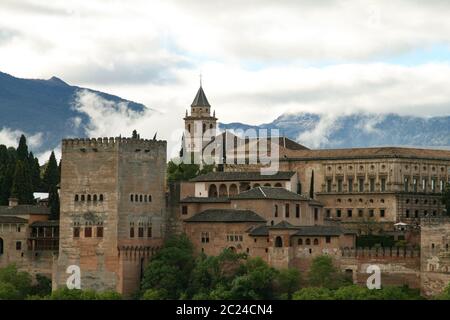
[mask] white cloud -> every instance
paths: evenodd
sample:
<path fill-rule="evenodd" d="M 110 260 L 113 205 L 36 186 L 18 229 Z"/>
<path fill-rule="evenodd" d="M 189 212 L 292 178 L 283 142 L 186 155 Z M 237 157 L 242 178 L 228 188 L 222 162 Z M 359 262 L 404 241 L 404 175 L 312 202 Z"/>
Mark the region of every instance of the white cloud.
<path fill-rule="evenodd" d="M 338 119 L 334 116 L 330 115 L 324 115 L 320 120 L 318 124 L 315 126 L 313 130 L 308 131 L 301 133 L 297 139 L 299 143 L 306 145 L 309 147 L 314 149 L 319 148 L 323 145 L 329 143 L 329 135 L 335 130 L 339 127 Z"/>
<path fill-rule="evenodd" d="M 102 0 L 80 1 L 1 0 L 0 5 L 0 30 L 8 30 L 0 34 L 0 70 L 22 77 L 47 78 L 56 75 L 70 83 L 104 91 L 146 104 L 158 112 L 139 114 L 128 113 L 118 105 L 113 112 L 107 111 L 108 102 L 89 95 L 81 98 L 79 109 L 91 117 L 90 135 L 129 135 L 133 126 L 150 138 L 158 130 L 158 136 L 168 140 L 181 133 L 182 119 L 196 92 L 198 72 L 203 71 L 205 91 L 221 122 L 267 123 L 285 112 L 309 111 L 337 115 L 358 111 L 387 113 L 394 112 L 426 116 L 449 114 L 450 96 L 449 60 L 442 56 L 423 58 L 416 64 L 398 65 L 391 61 L 401 61 L 402 55 L 439 46 L 447 49 L 450 45 L 450 3 L 446 1 L 393 0 L 389 1 L 307 0 L 248 0 L 211 1 L 195 0 Z M 304 138 L 316 143 L 325 138 L 328 126 L 325 122 L 317 131 Z"/>
<path fill-rule="evenodd" d="M 0 130 L 0 144 L 4 144 L 8 147 L 17 147 L 20 137 L 23 133 L 27 138 L 27 144 L 31 152 L 35 148 L 37 148 L 41 146 L 43 142 L 43 134 L 39 132 L 35 134 L 29 135 L 24 132 L 19 130 L 15 130 L 5 127 Z"/>

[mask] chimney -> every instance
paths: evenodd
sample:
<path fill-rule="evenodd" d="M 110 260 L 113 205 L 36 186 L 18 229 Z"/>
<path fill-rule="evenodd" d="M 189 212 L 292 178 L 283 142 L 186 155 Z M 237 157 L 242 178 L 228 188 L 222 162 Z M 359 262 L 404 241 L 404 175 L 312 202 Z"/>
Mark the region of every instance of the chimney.
<path fill-rule="evenodd" d="M 10 199 L 9 197 L 9 207 L 14 207 L 18 205 L 18 199 L 16 198 L 11 197 Z"/>

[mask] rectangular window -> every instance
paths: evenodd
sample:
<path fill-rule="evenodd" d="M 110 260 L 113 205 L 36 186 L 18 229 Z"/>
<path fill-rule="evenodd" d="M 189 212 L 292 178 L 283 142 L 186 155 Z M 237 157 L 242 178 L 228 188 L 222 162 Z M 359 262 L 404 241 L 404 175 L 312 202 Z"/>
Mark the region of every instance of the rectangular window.
<path fill-rule="evenodd" d="M 375 178 L 370 178 L 369 183 L 370 181 L 370 192 L 375 192 Z"/>
<path fill-rule="evenodd" d="M 330 193 L 332 192 L 332 181 L 333 180 L 329 179 L 327 181 L 327 192 Z"/>
<path fill-rule="evenodd" d="M 428 180 L 425 178 L 423 178 L 422 181 L 422 191 L 427 191 L 428 183 L 427 184 Z"/>
<path fill-rule="evenodd" d="M 300 218 L 300 204 L 296 204 L 296 218 Z"/>
<path fill-rule="evenodd" d="M 359 178 L 359 192 L 364 192 L 364 178 Z"/>
<path fill-rule="evenodd" d="M 134 227 L 130 227 L 130 238 L 134 238 Z"/>
<path fill-rule="evenodd" d="M 314 219 L 316 222 L 319 218 L 319 212 L 318 208 L 314 208 Z"/>
<path fill-rule="evenodd" d="M 209 243 L 209 232 L 202 232 L 201 235 L 201 242 L 204 243 Z"/>
<path fill-rule="evenodd" d="M 289 218 L 290 212 L 289 213 L 290 207 L 289 209 L 289 204 L 285 204 L 285 217 L 288 218 Z"/>
<path fill-rule="evenodd" d="M 358 217 L 361 217 L 359 218 L 363 217 L 364 213 L 364 210 L 362 209 L 358 209 Z"/>
<path fill-rule="evenodd" d="M 21 241 L 17 241 L 16 244 L 16 250 L 18 250 L 18 251 L 22 249 L 22 242 Z"/>
<path fill-rule="evenodd" d="M 385 209 L 380 209 L 380 217 L 385 217 Z"/>
<path fill-rule="evenodd" d="M 336 215 L 339 219 L 341 216 L 341 211 L 342 210 L 338 209 L 336 211 Z"/>
<path fill-rule="evenodd" d="M 92 237 L 92 227 L 85 227 L 84 230 L 84 236 L 85 238 L 89 238 Z"/>
<path fill-rule="evenodd" d="M 417 178 L 413 178 L 413 192 L 417 192 L 417 187 L 418 181 L 417 183 Z"/>
<path fill-rule="evenodd" d="M 138 230 L 138 237 L 140 238 L 144 237 L 144 229 L 143 227 L 139 227 Z"/>
<path fill-rule="evenodd" d="M 405 177 L 404 180 L 404 190 L 405 192 L 409 192 L 409 178 Z"/>
<path fill-rule="evenodd" d="M 338 179 L 338 191 L 339 193 L 343 192 L 343 181 L 342 179 Z"/>
<path fill-rule="evenodd" d="M 353 192 L 353 178 L 349 178 L 348 181 L 348 190 L 349 192 Z"/>
<path fill-rule="evenodd" d="M 409 218 L 410 216 L 410 210 L 408 209 L 407 208 L 405 212 L 406 218 Z"/>
<path fill-rule="evenodd" d="M 150 238 L 152 237 L 152 226 L 149 226 L 147 229 L 147 237 Z"/>
<path fill-rule="evenodd" d="M 327 218 L 331 218 L 331 210 L 330 209 L 326 209 L 326 216 Z"/>
<path fill-rule="evenodd" d="M 386 178 L 381 178 L 381 191 L 384 192 L 386 191 Z"/>
<path fill-rule="evenodd" d="M 371 209 L 369 211 L 369 217 L 374 217 L 374 211 L 375 210 Z"/>
<path fill-rule="evenodd" d="M 352 209 L 348 209 L 347 211 L 347 215 L 350 219 L 352 216 Z"/>
<path fill-rule="evenodd" d="M 102 238 L 103 236 L 103 227 L 99 226 L 100 227 L 97 227 L 96 233 L 98 238 Z"/>
<path fill-rule="evenodd" d="M 78 227 L 74 227 L 73 230 L 73 237 L 75 238 L 79 238 L 80 236 L 80 228 Z"/>
<path fill-rule="evenodd" d="M 434 178 L 432 178 L 431 183 L 431 188 L 433 193 L 436 192 L 436 179 Z"/>
<path fill-rule="evenodd" d="M 188 213 L 188 207 L 184 205 L 182 207 L 182 215 L 187 215 Z"/>
<path fill-rule="evenodd" d="M 330 236 L 326 236 L 326 243 L 331 243 L 331 237 Z"/>

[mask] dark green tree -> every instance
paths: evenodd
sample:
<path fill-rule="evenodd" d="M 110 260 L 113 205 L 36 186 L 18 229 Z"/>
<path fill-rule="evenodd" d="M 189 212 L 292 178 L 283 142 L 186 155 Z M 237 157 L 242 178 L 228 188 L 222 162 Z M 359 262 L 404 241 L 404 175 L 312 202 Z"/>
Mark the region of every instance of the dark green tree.
<path fill-rule="evenodd" d="M 19 272 L 16 266 L 13 264 L 0 269 L 0 300 L 20 300 L 25 298 L 31 291 L 31 287 L 32 281 L 31 277 L 28 273 L 24 272 Z"/>
<path fill-rule="evenodd" d="M 16 166 L 16 148 L 8 148 L 7 150 L 5 146 L 0 146 L 0 205 L 7 205 L 9 199 L 11 195 L 11 190 L 13 182 L 15 168 Z"/>
<path fill-rule="evenodd" d="M 322 287 L 326 288 L 333 289 L 337 288 L 345 284 L 345 279 L 342 273 L 341 274 L 334 265 L 331 257 L 324 255 L 323 256 L 319 256 L 313 259 L 310 270 L 308 276 L 309 284 L 314 287 Z"/>
<path fill-rule="evenodd" d="M 142 292 L 145 294 L 148 289 L 158 290 L 165 289 L 167 294 L 166 297 L 169 299 L 178 299 L 186 290 L 188 286 L 190 277 L 194 264 L 193 246 L 189 240 L 185 235 L 180 235 L 168 239 L 163 247 L 154 257 L 150 262 L 145 271 L 142 283 Z"/>
<path fill-rule="evenodd" d="M 29 173 L 28 168 L 24 162 L 20 160 L 17 160 L 15 169 L 14 174 L 12 187 L 11 192 L 11 196 L 18 199 L 19 204 L 34 204 L 33 188 L 32 181 Z"/>
<path fill-rule="evenodd" d="M 289 300 L 292 299 L 292 294 L 297 291 L 300 287 L 300 274 L 298 269 L 292 268 L 280 270 L 276 278 L 277 288 L 280 294 L 279 295 L 280 298 Z"/>
<path fill-rule="evenodd" d="M 167 173 L 168 182 L 187 181 L 196 177 L 196 176 L 210 172 L 214 170 L 215 165 L 203 165 L 201 169 L 198 164 L 186 164 L 182 162 L 177 164 L 172 160 L 168 162 Z"/>
<path fill-rule="evenodd" d="M 30 172 L 31 180 L 32 178 L 33 190 L 36 192 L 42 191 L 42 186 L 41 171 L 39 163 L 39 160 L 35 157 L 34 156 L 32 152 L 30 152 L 28 158 L 28 167 Z"/>
<path fill-rule="evenodd" d="M 28 152 L 28 148 L 27 144 L 26 137 L 22 134 L 20 138 L 19 143 L 17 150 L 17 159 L 24 162 L 28 159 L 29 154 Z"/>
<path fill-rule="evenodd" d="M 44 190 L 49 193 L 49 204 L 51 211 L 52 219 L 59 219 L 60 201 L 58 191 L 58 185 L 60 181 L 60 171 L 54 152 L 52 151 L 44 173 L 43 182 Z"/>

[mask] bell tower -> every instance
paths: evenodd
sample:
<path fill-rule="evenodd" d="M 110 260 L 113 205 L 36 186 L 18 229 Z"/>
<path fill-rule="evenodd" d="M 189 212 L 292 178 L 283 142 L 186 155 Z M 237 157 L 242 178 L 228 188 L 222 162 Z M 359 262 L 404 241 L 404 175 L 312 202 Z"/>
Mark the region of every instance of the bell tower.
<path fill-rule="evenodd" d="M 190 115 L 186 109 L 186 116 L 184 117 L 185 125 L 184 150 L 188 153 L 197 153 L 201 154 L 202 149 L 216 136 L 217 119 L 215 116 L 215 112 L 211 116 L 211 107 L 209 103 L 202 87 L 202 83 L 200 81 L 200 86 L 190 108 Z"/>

